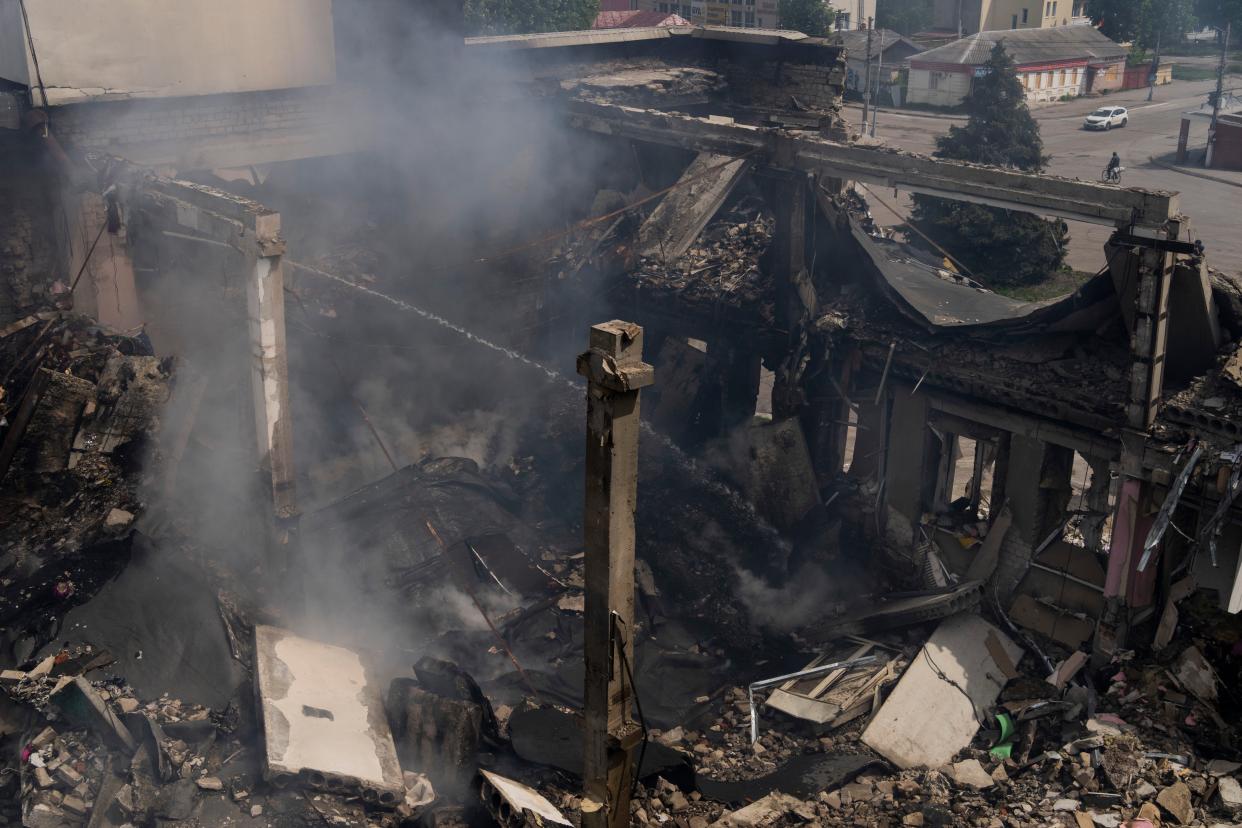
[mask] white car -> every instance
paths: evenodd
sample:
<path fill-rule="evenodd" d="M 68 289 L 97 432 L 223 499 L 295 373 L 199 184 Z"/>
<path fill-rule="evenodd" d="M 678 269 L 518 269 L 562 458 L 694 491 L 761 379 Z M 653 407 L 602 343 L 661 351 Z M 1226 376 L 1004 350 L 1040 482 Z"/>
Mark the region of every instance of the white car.
<path fill-rule="evenodd" d="M 1084 128 L 1088 130 L 1109 130 L 1115 127 L 1125 127 L 1128 123 L 1128 110 L 1123 107 L 1102 107 L 1089 114 L 1084 123 Z"/>

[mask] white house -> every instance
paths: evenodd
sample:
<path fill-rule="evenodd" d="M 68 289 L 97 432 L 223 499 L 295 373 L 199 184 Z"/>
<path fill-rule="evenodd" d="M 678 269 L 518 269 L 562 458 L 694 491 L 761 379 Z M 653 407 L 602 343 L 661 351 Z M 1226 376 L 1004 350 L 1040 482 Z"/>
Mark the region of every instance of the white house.
<path fill-rule="evenodd" d="M 985 66 L 996 43 L 1001 41 L 1014 61 L 1028 100 L 1034 102 L 1077 96 L 1094 91 L 1120 89 L 1123 82 L 1127 49 L 1111 40 L 1090 25 L 980 32 L 940 47 L 923 52 L 911 58 L 908 91 L 908 102 L 948 107 L 960 104 L 970 90 L 974 79 L 985 74 Z"/>

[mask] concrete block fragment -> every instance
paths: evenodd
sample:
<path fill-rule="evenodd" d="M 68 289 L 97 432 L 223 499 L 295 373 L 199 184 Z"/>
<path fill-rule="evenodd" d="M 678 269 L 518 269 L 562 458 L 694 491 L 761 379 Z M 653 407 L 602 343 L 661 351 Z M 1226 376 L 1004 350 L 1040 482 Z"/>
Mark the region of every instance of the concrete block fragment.
<path fill-rule="evenodd" d="M 394 808 L 406 792 L 379 690 L 359 655 L 350 650 L 302 638 L 282 629 L 260 625 L 255 628 L 255 673 L 264 740 L 263 777 L 279 787 L 299 783 L 335 792 L 357 792 L 367 801 Z"/>
<path fill-rule="evenodd" d="M 962 614 L 943 620 L 863 733 L 860 740 L 900 768 L 925 767 L 936 768 L 948 764 L 959 751 L 970 743 L 979 727 L 975 709 L 985 709 L 994 702 L 1007 681 L 987 645 L 990 636 L 1002 648 L 1012 664 L 1020 659 L 1022 650 L 998 629 L 977 615 Z"/>

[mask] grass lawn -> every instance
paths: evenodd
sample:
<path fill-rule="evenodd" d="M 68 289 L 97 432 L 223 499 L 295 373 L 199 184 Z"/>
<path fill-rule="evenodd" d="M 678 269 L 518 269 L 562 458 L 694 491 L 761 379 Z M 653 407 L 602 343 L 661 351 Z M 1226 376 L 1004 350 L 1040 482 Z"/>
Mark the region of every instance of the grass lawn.
<path fill-rule="evenodd" d="M 1172 70 L 1172 76 L 1173 80 L 1194 81 L 1208 80 L 1216 77 L 1216 69 L 1205 66 L 1174 63 Z"/>
<path fill-rule="evenodd" d="M 1073 292 L 1096 274 L 1068 269 L 1060 271 L 1049 280 L 1035 285 L 1013 286 L 999 286 L 991 288 L 997 293 L 1020 301 L 1042 301 L 1058 298 Z"/>

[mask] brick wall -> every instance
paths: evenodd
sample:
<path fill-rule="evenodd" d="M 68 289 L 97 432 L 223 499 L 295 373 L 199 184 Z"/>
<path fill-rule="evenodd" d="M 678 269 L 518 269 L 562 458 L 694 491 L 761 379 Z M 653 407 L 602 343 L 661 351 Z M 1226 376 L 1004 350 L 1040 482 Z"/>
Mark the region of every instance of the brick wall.
<path fill-rule="evenodd" d="M 735 97 L 741 102 L 754 105 L 788 109 L 792 107 L 790 97 L 796 97 L 801 105 L 812 110 L 824 112 L 834 111 L 839 105 L 845 77 L 844 63 L 802 63 L 790 61 L 747 62 L 723 60 L 717 68 L 725 74 Z"/>
<path fill-rule="evenodd" d="M 313 87 L 297 89 L 151 100 L 87 103 L 56 107 L 51 112 L 52 130 L 68 149 L 118 155 L 139 164 L 194 169 L 241 166 L 354 151 L 364 130 L 351 128 L 352 94 L 342 87 Z"/>
<path fill-rule="evenodd" d="M 46 297 L 51 283 L 59 274 L 55 242 L 56 238 L 51 178 L 44 175 L 40 148 L 27 142 L 24 136 L 13 135 L 0 141 L 0 326 L 19 318 L 36 302 Z"/>

